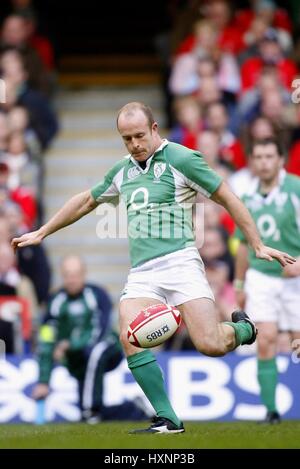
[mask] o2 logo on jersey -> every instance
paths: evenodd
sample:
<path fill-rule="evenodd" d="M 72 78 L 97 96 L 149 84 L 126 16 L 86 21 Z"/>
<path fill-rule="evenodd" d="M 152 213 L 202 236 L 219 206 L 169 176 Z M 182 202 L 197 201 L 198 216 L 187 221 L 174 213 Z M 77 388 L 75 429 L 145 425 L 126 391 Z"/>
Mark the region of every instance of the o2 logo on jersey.
<path fill-rule="evenodd" d="M 271 238 L 275 241 L 279 241 L 281 237 L 280 231 L 276 225 L 276 221 L 272 215 L 268 214 L 264 214 L 259 217 L 257 221 L 257 227 L 262 238 Z"/>
<path fill-rule="evenodd" d="M 145 208 L 148 204 L 149 200 L 149 193 L 148 189 L 144 187 L 141 187 L 132 192 L 129 204 L 131 209 L 137 211 L 135 210 L 140 210 Z"/>

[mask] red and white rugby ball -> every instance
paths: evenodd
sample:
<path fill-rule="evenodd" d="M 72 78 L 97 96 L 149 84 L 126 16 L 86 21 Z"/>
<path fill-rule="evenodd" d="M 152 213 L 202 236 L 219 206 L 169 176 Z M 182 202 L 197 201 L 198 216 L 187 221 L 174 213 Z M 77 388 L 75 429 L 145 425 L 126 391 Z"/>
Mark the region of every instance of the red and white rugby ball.
<path fill-rule="evenodd" d="M 137 347 L 146 348 L 156 347 L 171 337 L 175 333 L 179 326 L 181 321 L 181 316 L 179 311 L 173 306 L 162 304 L 155 304 L 141 311 L 129 325 L 127 334 L 129 342 Z"/>

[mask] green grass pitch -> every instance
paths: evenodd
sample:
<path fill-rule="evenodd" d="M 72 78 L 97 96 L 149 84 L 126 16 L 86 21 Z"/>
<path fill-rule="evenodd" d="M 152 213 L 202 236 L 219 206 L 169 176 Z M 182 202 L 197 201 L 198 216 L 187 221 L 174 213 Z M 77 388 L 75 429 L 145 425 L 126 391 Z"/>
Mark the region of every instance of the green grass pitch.
<path fill-rule="evenodd" d="M 285 421 L 278 425 L 260 425 L 256 423 L 242 422 L 227 423 L 219 422 L 201 422 L 195 423 L 189 422 L 185 424 L 186 432 L 178 435 L 131 435 L 127 433 L 131 429 L 141 427 L 141 423 L 122 422 L 104 423 L 95 425 L 79 424 L 49 424 L 40 426 L 19 424 L 15 425 L 0 425 L 0 448 L 97 448 L 116 449 L 133 448 L 154 449 L 215 448 L 300 448 L 300 421 Z"/>

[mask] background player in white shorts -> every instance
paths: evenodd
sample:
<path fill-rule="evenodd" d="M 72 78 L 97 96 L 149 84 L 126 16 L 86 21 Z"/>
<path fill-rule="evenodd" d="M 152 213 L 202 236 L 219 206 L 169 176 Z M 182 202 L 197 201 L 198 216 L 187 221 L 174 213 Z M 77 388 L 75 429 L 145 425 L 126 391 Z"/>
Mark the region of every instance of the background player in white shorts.
<path fill-rule="evenodd" d="M 259 333 L 257 342 L 258 352 L 258 379 L 260 387 L 261 398 L 267 409 L 266 423 L 279 423 L 280 419 L 275 400 L 275 394 L 278 374 L 275 359 L 277 343 L 278 329 L 283 321 L 285 329 L 289 330 L 293 339 L 300 338 L 300 177 L 289 174 L 283 169 L 284 159 L 277 141 L 271 138 L 261 141 L 255 142 L 252 149 L 251 163 L 257 177 L 243 199 L 255 222 L 264 243 L 281 250 L 286 250 L 294 256 L 299 258 L 295 264 L 283 267 L 277 262 L 268 263 L 262 262 L 250 253 L 240 230 L 236 233 L 241 242 L 237 253 L 235 281 L 239 306 L 244 307 L 246 311 L 257 324 Z"/>
<path fill-rule="evenodd" d="M 37 231 L 16 238 L 11 242 L 14 248 L 40 243 L 45 237 L 74 222 L 93 210 L 100 203 L 117 201 L 122 198 L 127 208 L 129 245 L 132 268 L 138 270 L 130 272 L 128 283 L 120 303 L 120 336 L 131 372 L 156 411 L 157 416 L 151 427 L 141 431 L 153 433 L 179 433 L 184 431 L 183 425 L 174 412 L 165 390 L 161 371 L 152 352 L 134 347 L 127 339 L 127 327 L 140 310 L 162 301 L 172 299 L 180 310 L 190 336 L 196 348 L 203 353 L 213 356 L 221 356 L 234 349 L 239 345 L 253 342 L 256 337 L 256 328 L 244 312 L 233 312 L 232 322 L 219 324 L 210 290 L 207 285 L 200 257 L 188 251 L 195 246 L 190 205 L 195 200 L 196 194 L 200 192 L 226 208 L 244 233 L 256 256 L 269 261 L 275 258 L 283 265 L 295 262 L 290 255 L 265 246 L 247 209 L 215 172 L 209 168 L 201 154 L 161 138 L 150 108 L 138 101 L 126 105 L 118 112 L 117 127 L 129 154 L 114 165 L 102 181 L 92 189 L 76 195 L 67 202 L 62 209 Z M 195 272 L 200 276 L 202 283 L 197 280 Z M 182 255 L 187 256 L 184 261 L 180 261 Z M 138 281 L 144 275 L 144 282 Z M 135 274 L 140 271 L 137 280 Z M 178 267 L 182 270 L 179 276 Z"/>

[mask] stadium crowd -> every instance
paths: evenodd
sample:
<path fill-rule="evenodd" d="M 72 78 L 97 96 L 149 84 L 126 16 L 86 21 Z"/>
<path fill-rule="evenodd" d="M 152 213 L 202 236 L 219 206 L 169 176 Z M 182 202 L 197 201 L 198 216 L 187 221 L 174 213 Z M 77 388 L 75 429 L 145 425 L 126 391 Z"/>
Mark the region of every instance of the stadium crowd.
<path fill-rule="evenodd" d="M 240 197 L 244 195 L 254 177 L 249 156 L 249 149 L 253 141 L 276 136 L 283 146 L 286 158 L 285 167 L 288 172 L 300 176 L 300 116 L 295 79 L 299 77 L 299 60 L 296 16 L 293 23 L 288 11 L 280 7 L 272 0 L 251 0 L 245 8 L 237 8 L 234 1 L 220 0 L 186 2 L 181 10 L 179 1 L 173 15 L 173 29 L 165 38 L 164 48 L 169 51 L 168 61 L 165 65 L 167 70 L 166 91 L 168 102 L 170 128 L 169 140 L 202 152 L 209 165 L 226 180 L 234 192 Z M 238 242 L 234 239 L 235 224 L 224 209 L 206 199 L 204 213 L 204 235 L 198 230 L 197 243 L 206 267 L 207 278 L 213 289 L 220 318 L 227 321 L 236 303 L 233 279 L 234 271 L 233 265 Z M 182 326 L 181 335 L 175 337 L 168 347 L 190 348 L 191 344 Z M 278 346 L 280 351 L 289 352 L 288 333 L 281 333 Z M 199 195 L 198 202 L 205 201 Z"/>
<path fill-rule="evenodd" d="M 37 226 L 43 217 L 43 198 L 44 159 L 45 153 L 59 129 L 58 120 L 54 110 L 52 101 L 55 91 L 55 73 L 54 50 L 50 40 L 38 31 L 38 15 L 30 1 L 11 0 L 11 12 L 2 21 L 0 36 L 0 67 L 1 89 L 0 119 L 0 296 L 2 303 L 8 295 L 13 301 L 9 306 L 1 308 L 0 327 L 0 337 L 5 339 L 7 353 L 13 353 L 33 350 L 33 345 L 40 320 L 42 308 L 48 299 L 51 277 L 50 264 L 43 246 L 30 247 L 18 253 L 16 259 L 10 245 L 11 239 L 16 235 L 21 234 Z"/>

